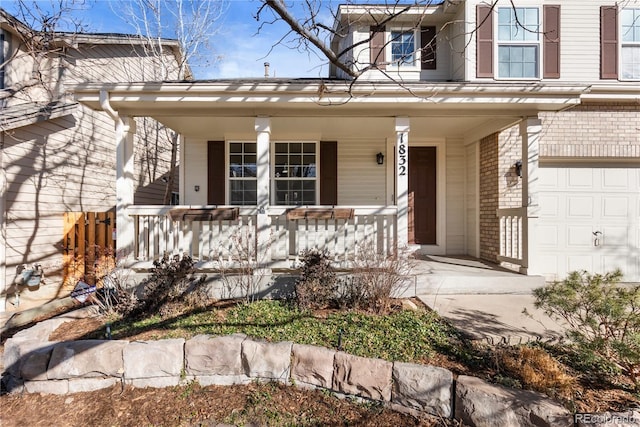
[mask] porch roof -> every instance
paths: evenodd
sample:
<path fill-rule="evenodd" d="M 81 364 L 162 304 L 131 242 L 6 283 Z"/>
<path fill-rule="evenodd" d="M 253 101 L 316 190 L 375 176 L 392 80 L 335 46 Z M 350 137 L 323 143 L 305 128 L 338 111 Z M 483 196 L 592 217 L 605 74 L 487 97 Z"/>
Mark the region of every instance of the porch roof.
<path fill-rule="evenodd" d="M 518 83 L 422 82 L 372 82 L 317 79 L 271 79 L 267 78 L 181 82 L 152 82 L 136 83 L 84 84 L 74 87 L 76 100 L 94 109 L 101 110 L 100 93 L 108 100 L 110 106 L 121 115 L 152 117 L 184 135 L 194 134 L 195 129 L 205 129 L 213 118 L 252 117 L 261 116 L 277 117 L 374 118 L 406 116 L 437 120 L 440 125 L 447 120 L 466 133 L 496 119 L 503 126 L 528 116 L 533 116 L 542 111 L 557 111 L 580 103 L 581 96 L 588 91 L 588 86 L 583 84 L 526 82 Z"/>

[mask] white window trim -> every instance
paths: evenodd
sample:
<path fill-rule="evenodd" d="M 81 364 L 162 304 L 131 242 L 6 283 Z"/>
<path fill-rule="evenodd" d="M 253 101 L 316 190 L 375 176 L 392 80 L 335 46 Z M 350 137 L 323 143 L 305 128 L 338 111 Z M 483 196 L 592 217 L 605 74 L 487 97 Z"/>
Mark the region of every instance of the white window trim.
<path fill-rule="evenodd" d="M 270 169 L 270 204 L 273 206 L 283 207 L 292 206 L 299 206 L 297 205 L 278 205 L 276 201 L 276 189 L 275 182 L 276 184 L 275 169 L 275 157 L 276 159 L 275 147 L 277 143 L 288 143 L 286 144 L 295 143 L 311 143 L 315 144 L 316 171 L 316 175 L 314 179 L 315 185 L 315 201 L 314 205 L 319 205 L 320 199 L 320 141 L 310 140 L 272 140 L 270 148 L 270 158 L 271 162 Z"/>
<path fill-rule="evenodd" d="M 621 15 L 623 10 L 640 10 L 640 7 L 621 7 L 618 11 L 618 26 L 617 30 L 618 34 L 618 44 L 617 48 L 618 52 L 618 79 L 621 81 L 640 81 L 640 75 L 636 78 L 626 78 L 622 76 L 623 61 L 622 58 L 622 51 L 624 46 L 635 46 L 640 47 L 640 41 L 628 42 L 624 42 L 622 39 L 623 35 L 622 30 L 622 22 Z"/>
<path fill-rule="evenodd" d="M 230 167 L 230 158 L 231 154 L 230 149 L 230 145 L 233 143 L 252 143 L 256 144 L 258 142 L 254 140 L 229 140 L 225 141 L 225 151 L 225 201 L 227 205 L 240 206 L 256 206 L 258 205 L 240 205 L 232 204 L 230 198 L 231 200 L 231 192 L 230 183 L 232 179 L 229 175 Z M 249 180 L 254 179 L 257 183 L 257 177 L 253 178 L 244 178 L 237 178 L 234 180 Z M 256 168 L 257 164 L 258 159 L 256 159 Z"/>
<path fill-rule="evenodd" d="M 496 80 L 517 81 L 521 81 L 542 80 L 543 60 L 544 59 L 542 38 L 544 21 L 542 5 L 530 5 L 524 4 L 516 6 L 516 8 L 529 9 L 538 9 L 538 22 L 539 32 L 537 41 L 526 40 L 520 41 L 509 40 L 501 41 L 499 38 L 499 10 L 505 8 L 512 9 L 512 6 L 500 6 L 495 8 L 494 13 L 494 62 L 494 77 Z M 537 77 L 503 77 L 499 75 L 499 48 L 501 45 L 508 46 L 528 46 L 537 45 L 538 49 L 538 58 Z"/>
<path fill-rule="evenodd" d="M 385 69 L 399 72 L 404 71 L 421 71 L 421 52 L 420 48 L 421 44 L 419 28 L 412 28 L 392 27 L 387 29 L 385 36 L 385 57 L 388 64 Z M 392 38 L 391 36 L 392 32 L 414 32 L 414 53 L 413 51 L 414 59 L 413 64 L 406 64 L 408 63 L 399 64 L 392 62 Z"/>

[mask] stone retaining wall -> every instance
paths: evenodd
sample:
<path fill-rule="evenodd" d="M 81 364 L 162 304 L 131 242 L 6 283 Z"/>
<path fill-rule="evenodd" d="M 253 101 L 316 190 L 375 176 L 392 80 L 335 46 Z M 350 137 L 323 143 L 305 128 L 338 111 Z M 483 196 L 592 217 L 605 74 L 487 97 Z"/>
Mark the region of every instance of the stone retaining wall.
<path fill-rule="evenodd" d="M 33 334 L 22 331 L 6 341 L 4 354 L 5 384 L 10 392 L 46 393 L 63 394 L 101 389 L 120 383 L 137 387 L 167 387 L 195 381 L 204 386 L 242 384 L 254 381 L 277 381 L 302 387 L 327 389 L 337 393 L 383 402 L 394 409 L 415 414 L 426 413 L 447 418 L 454 417 L 471 426 L 507 425 L 520 426 L 573 426 L 573 416 L 565 409 L 542 394 L 493 385 L 474 377 L 460 376 L 456 381 L 450 371 L 438 367 L 365 358 L 321 347 L 284 342 L 274 343 L 255 340 L 240 334 L 225 336 L 200 335 L 188 340 L 174 339 L 136 342 L 92 340 L 61 342 L 46 342 L 48 333 L 56 328 L 58 323 L 47 325 L 48 320 L 36 326 Z"/>

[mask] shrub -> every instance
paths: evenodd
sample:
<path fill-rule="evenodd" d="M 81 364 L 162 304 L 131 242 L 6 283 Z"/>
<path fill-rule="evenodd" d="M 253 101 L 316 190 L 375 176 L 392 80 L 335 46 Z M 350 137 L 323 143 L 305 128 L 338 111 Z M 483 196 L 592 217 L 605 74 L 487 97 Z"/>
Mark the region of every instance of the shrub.
<path fill-rule="evenodd" d="M 299 307 L 307 309 L 312 309 L 325 308 L 336 304 L 338 284 L 335 271 L 331 264 L 327 253 L 316 249 L 313 249 L 302 252 L 300 257 L 302 262 L 301 276 L 295 285 L 295 299 Z"/>
<path fill-rule="evenodd" d="M 556 390 L 562 394 L 566 395 L 570 395 L 571 388 L 575 385 L 575 380 L 565 372 L 564 367 L 544 350 L 540 348 L 525 346 L 519 347 L 501 347 L 496 350 L 496 354 L 497 368 L 504 371 L 511 378 L 517 379 L 520 384 L 525 387 L 534 390 L 547 393 L 551 390 Z"/>
<path fill-rule="evenodd" d="M 412 262 L 406 253 L 400 252 L 389 255 L 379 253 L 371 242 L 366 242 L 357 246 L 357 256 L 353 263 L 353 274 L 344 288 L 343 303 L 348 306 L 381 313 L 385 313 L 390 310 L 393 298 L 397 296 L 411 271 L 413 266 Z"/>
<path fill-rule="evenodd" d="M 166 255 L 161 259 L 154 262 L 154 267 L 151 272 L 150 276 L 141 282 L 143 288 L 141 301 L 133 314 L 138 316 L 158 313 L 166 315 L 173 314 L 175 302 L 183 302 L 187 294 L 191 292 L 196 292 L 204 286 L 204 276 L 197 279 L 192 276 L 195 271 L 193 267 L 194 263 L 190 256 L 181 256 L 177 255 L 172 257 Z"/>
<path fill-rule="evenodd" d="M 609 361 L 617 366 L 629 377 L 636 387 L 640 389 L 640 285 L 630 286 L 619 286 L 622 275 L 620 270 L 603 274 L 590 274 L 585 271 L 571 272 L 565 280 L 534 290 L 536 308 L 542 308 L 548 316 L 567 322 L 568 328 L 567 335 L 587 357 L 597 356 Z"/>

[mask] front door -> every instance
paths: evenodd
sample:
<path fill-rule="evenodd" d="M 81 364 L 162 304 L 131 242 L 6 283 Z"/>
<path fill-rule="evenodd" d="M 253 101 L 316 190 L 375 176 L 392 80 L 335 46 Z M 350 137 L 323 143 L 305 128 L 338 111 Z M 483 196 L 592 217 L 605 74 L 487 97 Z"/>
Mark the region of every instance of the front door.
<path fill-rule="evenodd" d="M 437 243 L 436 234 L 436 175 L 436 147 L 409 147 L 409 181 L 408 185 L 409 197 L 408 225 L 409 243 L 432 245 Z"/>

